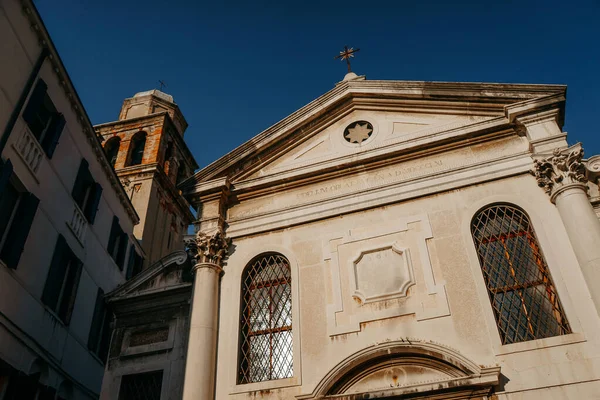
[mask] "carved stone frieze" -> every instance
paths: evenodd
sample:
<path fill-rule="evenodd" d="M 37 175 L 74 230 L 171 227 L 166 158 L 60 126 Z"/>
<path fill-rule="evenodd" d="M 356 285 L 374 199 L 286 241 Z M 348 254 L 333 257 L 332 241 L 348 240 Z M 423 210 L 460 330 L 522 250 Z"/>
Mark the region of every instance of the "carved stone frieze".
<path fill-rule="evenodd" d="M 584 153 L 583 149 L 579 143 L 566 149 L 555 149 L 551 156 L 534 160 L 534 169 L 532 173 L 535 177 L 539 186 L 543 188 L 547 194 L 552 195 L 559 189 L 570 184 L 585 184 L 587 181 L 586 169 L 582 160 Z"/>
<path fill-rule="evenodd" d="M 227 256 L 227 251 L 231 241 L 231 239 L 225 237 L 225 235 L 222 230 L 218 230 L 210 235 L 200 231 L 192 238 L 186 240 L 186 247 L 194 265 L 203 264 L 213 264 L 221 267 L 222 260 Z"/>

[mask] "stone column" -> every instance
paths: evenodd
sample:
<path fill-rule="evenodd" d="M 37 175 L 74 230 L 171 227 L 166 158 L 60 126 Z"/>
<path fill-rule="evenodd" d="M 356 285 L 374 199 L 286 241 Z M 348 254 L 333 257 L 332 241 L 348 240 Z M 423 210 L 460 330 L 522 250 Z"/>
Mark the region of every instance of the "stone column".
<path fill-rule="evenodd" d="M 195 274 L 191 310 L 189 335 L 183 392 L 183 400 L 213 400 L 215 392 L 216 354 L 217 350 L 219 297 L 220 277 L 223 271 L 222 262 L 226 256 L 230 241 L 225 236 L 223 230 L 224 221 L 223 216 L 225 192 L 221 191 L 208 197 L 204 197 L 200 213 L 201 217 L 197 223 L 197 232 L 194 239 L 188 240 L 186 244 L 194 263 L 193 270 Z"/>
<path fill-rule="evenodd" d="M 583 150 L 580 143 L 565 149 L 555 149 L 551 155 L 544 158 L 536 156 L 534 162 L 535 168 L 533 172 L 540 187 L 543 187 L 558 210 L 581 268 L 592 298 L 598 312 L 600 312 L 600 222 L 588 198 L 587 173 L 583 160 Z"/>

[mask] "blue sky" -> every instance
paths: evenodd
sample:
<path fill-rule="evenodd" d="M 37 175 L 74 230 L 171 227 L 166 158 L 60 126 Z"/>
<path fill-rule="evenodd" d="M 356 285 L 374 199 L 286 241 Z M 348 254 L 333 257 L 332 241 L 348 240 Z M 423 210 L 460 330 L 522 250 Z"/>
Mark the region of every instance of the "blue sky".
<path fill-rule="evenodd" d="M 530 83 L 568 84 L 565 131 L 569 132 L 569 143 L 583 141 L 587 157 L 600 152 L 600 130 L 594 122 L 600 110 L 600 45 L 600 1 L 400 1 L 235 1 L 207 3 L 202 1 L 114 0 L 36 0 L 36 4 L 93 123 L 97 124 L 116 120 L 123 100 L 137 92 L 157 88 L 159 78 L 169 85 L 164 91 L 173 95 L 189 123 L 185 139 L 201 167 L 213 161 L 333 87 L 346 74 L 345 64 L 332 58 L 346 45 L 362 48 L 353 62 L 353 70 L 372 79 Z"/>

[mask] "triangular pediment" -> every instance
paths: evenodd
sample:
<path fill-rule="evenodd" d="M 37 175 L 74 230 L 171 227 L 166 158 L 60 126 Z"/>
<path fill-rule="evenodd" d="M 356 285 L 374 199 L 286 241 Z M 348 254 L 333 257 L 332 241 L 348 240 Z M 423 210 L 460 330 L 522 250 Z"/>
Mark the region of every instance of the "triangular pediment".
<path fill-rule="evenodd" d="M 180 287 L 183 285 L 189 285 L 189 262 L 187 253 L 184 251 L 176 251 L 164 257 L 122 285 L 118 287 L 107 295 L 110 302 L 117 301 L 121 299 L 136 297 Z"/>
<path fill-rule="evenodd" d="M 243 183 L 248 187 L 259 181 L 263 183 L 301 178 L 303 174 L 325 173 L 354 164 L 364 164 L 397 154 L 414 151 L 493 132 L 507 131 L 514 127 L 514 117 L 537 107 L 555 107 L 563 114 L 566 87 L 557 85 L 532 85 L 358 80 L 344 82 L 198 172 L 181 185 L 186 194 L 197 192 L 200 184 L 217 179 L 226 178 L 234 184 Z M 346 141 L 347 128 L 357 121 L 369 122 L 372 131 L 368 139 L 359 143 Z"/>
<path fill-rule="evenodd" d="M 296 171 L 304 167 L 336 160 L 342 162 L 357 155 L 368 156 L 369 153 L 377 153 L 384 149 L 452 131 L 457 131 L 472 126 L 476 127 L 499 117 L 492 115 L 469 115 L 382 111 L 372 110 L 355 110 L 319 130 L 311 137 L 291 149 L 278 154 L 269 161 L 255 166 L 234 176 L 233 181 L 250 180 L 288 171 Z M 354 143 L 345 138 L 346 129 L 358 124 L 365 127 L 365 131 L 370 136 L 361 143 Z"/>

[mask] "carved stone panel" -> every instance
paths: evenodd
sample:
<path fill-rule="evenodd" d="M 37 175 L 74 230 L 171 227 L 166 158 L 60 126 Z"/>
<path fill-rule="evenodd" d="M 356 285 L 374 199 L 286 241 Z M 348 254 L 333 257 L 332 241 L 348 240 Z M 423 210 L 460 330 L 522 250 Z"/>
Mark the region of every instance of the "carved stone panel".
<path fill-rule="evenodd" d="M 423 365 L 399 365 L 393 366 L 376 371 L 359 380 L 346 390 L 346 393 L 362 393 L 391 388 L 409 386 L 422 383 L 439 381 L 449 379 L 447 374 L 435 368 L 428 367 Z"/>
<path fill-rule="evenodd" d="M 359 255 L 353 262 L 354 292 L 353 296 L 358 299 L 362 303 L 385 300 L 400 297 L 405 297 L 410 286 L 414 284 L 413 271 L 408 249 L 400 247 L 396 242 L 394 244 L 384 247 L 363 251 Z"/>
<path fill-rule="evenodd" d="M 323 242 L 323 256 L 329 270 L 327 280 L 330 285 L 329 294 L 331 301 L 327 307 L 327 326 L 329 337 L 361 331 L 367 322 L 393 318 L 413 314 L 418 321 L 450 315 L 445 286 L 442 280 L 436 282 L 434 271 L 429 255 L 428 240 L 433 238 L 428 216 L 424 214 L 391 220 L 384 224 L 362 225 L 350 230 L 334 233 Z"/>

